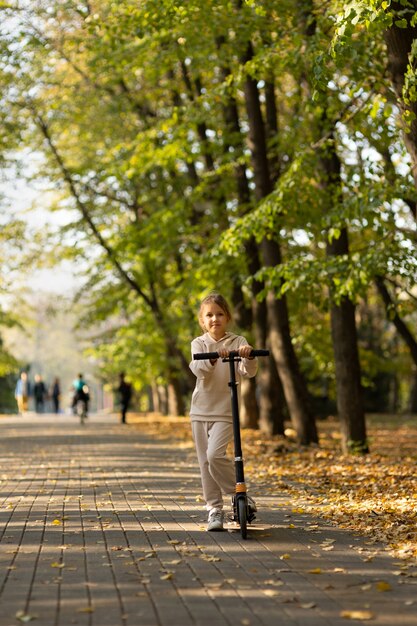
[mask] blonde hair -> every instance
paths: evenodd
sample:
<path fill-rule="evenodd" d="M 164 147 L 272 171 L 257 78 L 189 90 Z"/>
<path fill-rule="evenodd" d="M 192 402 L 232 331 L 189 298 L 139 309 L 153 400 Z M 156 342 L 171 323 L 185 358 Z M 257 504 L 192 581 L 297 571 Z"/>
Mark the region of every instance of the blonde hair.
<path fill-rule="evenodd" d="M 201 301 L 199 311 L 198 318 L 200 326 L 203 330 L 206 330 L 204 325 L 202 321 L 202 311 L 204 306 L 208 304 L 213 303 L 217 304 L 224 312 L 229 322 L 232 318 L 232 315 L 230 307 L 228 303 L 224 297 L 220 293 L 212 292 Z"/>

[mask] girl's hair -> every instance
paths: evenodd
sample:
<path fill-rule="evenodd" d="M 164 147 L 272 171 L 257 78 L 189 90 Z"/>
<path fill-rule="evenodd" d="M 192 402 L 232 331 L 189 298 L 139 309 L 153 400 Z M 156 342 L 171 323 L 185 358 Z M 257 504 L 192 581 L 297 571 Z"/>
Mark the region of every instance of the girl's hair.
<path fill-rule="evenodd" d="M 199 322 L 202 329 L 205 330 L 204 324 L 202 323 L 201 316 L 203 308 L 206 304 L 214 303 L 218 305 L 222 309 L 226 315 L 229 322 L 232 318 L 232 314 L 228 303 L 224 297 L 221 294 L 213 292 L 215 293 L 211 293 L 202 300 L 200 304 L 199 315 Z"/>

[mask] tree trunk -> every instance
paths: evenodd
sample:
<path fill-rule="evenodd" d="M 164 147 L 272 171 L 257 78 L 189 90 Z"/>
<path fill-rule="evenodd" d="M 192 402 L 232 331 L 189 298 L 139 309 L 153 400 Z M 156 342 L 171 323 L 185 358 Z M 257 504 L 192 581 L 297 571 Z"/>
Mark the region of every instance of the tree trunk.
<path fill-rule="evenodd" d="M 344 452 L 367 453 L 368 449 L 362 387 L 361 382 L 361 373 L 355 315 L 355 307 L 352 301 L 345 296 L 338 303 L 334 300 L 332 287 L 330 284 L 330 300 L 331 332 L 335 362 L 337 405 L 339 417 L 341 423 L 342 447 Z M 320 158 L 324 171 L 324 179 L 323 184 L 328 200 L 328 210 L 333 209 L 333 204 L 340 201 L 342 185 L 341 178 L 341 165 L 333 143 L 327 145 Z M 339 237 L 335 236 L 327 243 L 327 253 L 328 257 L 349 256 L 348 232 L 347 227 L 342 226 Z M 326 110 L 323 118 L 323 130 L 327 130 L 324 126 L 332 122 L 325 119 Z"/>
<path fill-rule="evenodd" d="M 255 427 L 254 422 L 256 418 L 264 431 L 272 434 L 284 432 L 285 399 L 282 390 L 282 386 L 274 359 L 260 359 L 257 386 L 259 392 L 254 398 L 256 387 L 251 386 L 248 391 L 243 393 L 243 401 L 252 407 L 251 420 L 252 427 Z M 257 296 L 264 286 L 258 281 L 254 281 L 252 291 L 252 307 L 250 323 L 254 325 L 256 348 L 262 348 L 267 346 L 267 314 L 265 302 L 258 301 Z M 239 121 L 239 112 L 235 99 L 231 96 L 224 107 L 224 118 L 231 137 L 239 138 L 238 143 L 234 140 L 233 146 L 241 154 L 245 153 L 241 144 L 242 134 Z M 245 213 L 250 205 L 251 193 L 246 173 L 246 167 L 238 162 L 235 169 L 235 176 L 240 210 L 241 214 Z M 253 237 L 244 246 L 250 274 L 253 277 L 260 268 L 259 249 Z M 235 308 L 238 301 L 239 325 L 243 328 L 249 327 L 248 312 L 243 310 L 241 284 L 237 284 L 233 287 L 237 294 L 234 298 Z M 273 89 L 268 89 L 269 98 L 270 124 L 277 128 L 276 119 L 276 109 L 272 101 Z M 230 74 L 230 70 L 223 68 L 222 72 L 225 81 Z M 258 398 L 258 408 L 255 414 L 254 402 Z M 217 47 L 221 47 L 223 40 L 219 38 Z M 246 393 L 250 394 L 246 400 Z"/>
<path fill-rule="evenodd" d="M 172 378 L 168 385 L 168 414 L 175 416 L 181 416 L 185 415 L 185 405 L 184 400 L 179 382 L 177 378 Z"/>
<path fill-rule="evenodd" d="M 417 372 L 417 341 L 413 334 L 407 325 L 398 314 L 394 300 L 389 292 L 387 287 L 382 277 L 377 277 L 375 280 L 378 291 L 380 294 L 385 306 L 387 314 L 387 317 L 395 327 L 398 333 L 408 347 L 413 364 L 413 368 L 414 372 Z M 417 374 L 414 374 L 414 378 L 411 386 L 409 404 L 410 411 L 413 413 L 417 412 Z"/>
<path fill-rule="evenodd" d="M 318 441 L 314 417 L 310 409 L 306 384 L 299 367 L 297 358 L 291 340 L 287 302 L 285 297 L 277 299 L 271 290 L 267 296 L 266 301 L 268 320 L 270 346 L 278 369 L 291 419 L 295 428 L 299 442 L 305 445 Z M 257 83 L 254 79 L 247 75 L 244 86 L 245 101 L 248 118 L 249 130 L 249 143 L 254 174 L 255 186 L 255 196 L 259 202 L 271 192 L 273 188 L 269 167 L 265 125 L 263 119 Z M 263 264 L 267 266 L 275 266 L 281 264 L 281 255 L 279 243 L 275 240 L 265 238 L 261 244 L 260 249 Z M 244 64 L 253 58 L 253 46 L 249 43 L 242 63 Z"/>
<path fill-rule="evenodd" d="M 245 428 L 257 429 L 259 420 L 259 411 L 256 393 L 257 384 L 255 378 L 246 379 L 241 380 L 241 389 L 242 399 L 240 409 L 240 422 L 242 427 Z"/>
<path fill-rule="evenodd" d="M 417 369 L 413 369 L 413 377 L 410 394 L 409 401 L 408 409 L 410 413 L 415 414 L 417 414 Z"/>
<path fill-rule="evenodd" d="M 270 359 L 259 359 L 259 372 L 257 378 L 260 391 L 259 398 L 259 426 L 262 431 L 269 434 L 284 434 L 284 423 L 286 412 L 286 402 L 274 355 Z M 254 280 L 252 285 L 253 295 L 252 306 L 256 347 L 270 348 L 266 300 L 259 301 L 257 297 L 263 287 L 261 282 Z M 253 277 L 260 268 L 258 247 L 253 239 L 246 244 L 246 253 L 249 260 L 249 269 Z"/>
<path fill-rule="evenodd" d="M 259 402 L 259 426 L 260 430 L 268 435 L 285 435 L 286 402 L 281 381 L 273 357 L 266 364 L 263 359 L 260 366 L 260 372 L 258 379 L 261 391 Z"/>
<path fill-rule="evenodd" d="M 342 441 L 343 452 L 365 453 L 369 451 L 367 442 L 365 417 L 363 403 L 363 396 L 361 382 L 361 374 L 355 316 L 355 305 L 347 298 L 342 298 L 340 303 L 332 302 L 330 311 L 331 315 L 331 331 L 335 363 L 337 403 L 339 418 L 341 423 Z M 349 251 L 347 229 L 343 228 L 339 238 L 334 238 L 327 246 L 328 256 L 348 255 Z"/>
<path fill-rule="evenodd" d="M 395 16 L 390 28 L 385 31 L 385 39 L 387 47 L 388 57 L 388 69 L 390 73 L 393 86 L 401 112 L 406 115 L 407 123 L 406 132 L 404 134 L 404 141 L 411 158 L 412 164 L 412 171 L 415 185 L 417 189 L 417 102 L 411 98 L 405 104 L 403 91 L 408 65 L 415 62 L 410 60 L 410 54 L 413 42 L 417 39 L 417 27 L 410 26 L 410 21 L 417 9 L 417 4 L 415 1 L 408 3 L 412 6 L 404 6 L 404 2 L 397 2 L 393 1 L 390 5 L 390 10 L 398 12 L 398 19 L 407 19 L 409 25 L 405 28 L 397 26 Z"/>
<path fill-rule="evenodd" d="M 415 367 L 417 367 L 417 341 L 410 330 L 407 325 L 398 314 L 395 303 L 388 290 L 382 277 L 376 277 L 375 282 L 378 290 L 384 302 L 387 314 L 387 318 L 392 322 L 401 337 L 406 344 L 410 351 L 410 355 Z"/>
<path fill-rule="evenodd" d="M 315 421 L 312 413 L 307 389 L 304 378 L 300 370 L 298 361 L 291 338 L 288 310 L 285 295 L 277 300 L 273 293 L 269 292 L 266 300 L 268 315 L 269 337 L 270 345 L 279 373 L 290 417 L 300 443 L 304 445 L 318 442 L 318 438 Z M 274 266 L 280 263 L 279 250 L 273 241 L 264 239 L 261 246 L 263 253 L 264 262 L 266 266 Z"/>

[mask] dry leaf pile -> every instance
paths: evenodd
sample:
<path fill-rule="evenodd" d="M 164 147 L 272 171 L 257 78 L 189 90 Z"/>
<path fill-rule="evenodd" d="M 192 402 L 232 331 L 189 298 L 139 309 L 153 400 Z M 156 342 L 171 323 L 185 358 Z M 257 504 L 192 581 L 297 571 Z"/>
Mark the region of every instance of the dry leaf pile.
<path fill-rule="evenodd" d="M 244 431 L 246 457 L 249 459 L 257 458 L 246 465 L 251 478 L 269 489 L 288 492 L 291 502 L 302 507 L 307 512 L 330 520 L 339 526 L 367 536 L 369 542 L 381 542 L 398 558 L 417 562 L 417 420 L 398 421 L 391 417 L 375 417 L 370 420 L 369 427 L 371 454 L 363 456 L 342 455 L 340 449 L 340 438 L 337 421 L 333 420 L 320 424 L 320 446 L 312 449 L 302 449 L 279 438 L 268 441 L 259 437 L 259 433 Z"/>
<path fill-rule="evenodd" d="M 401 416 L 371 416 L 368 420 L 368 431 L 371 453 L 364 456 L 341 455 L 340 434 L 337 420 L 331 418 L 318 422 L 320 445 L 308 449 L 300 448 L 291 437 L 271 437 L 257 431 L 243 429 L 242 438 L 248 479 L 269 493 L 287 493 L 290 504 L 301 507 L 305 512 L 330 520 L 339 526 L 366 536 L 371 544 L 380 542 L 397 557 L 412 563 L 417 563 L 417 418 Z M 184 447 L 192 446 L 188 418 L 158 417 L 154 416 L 142 417 L 137 416 L 130 421 L 136 421 L 139 427 L 159 437 L 180 439 Z"/>

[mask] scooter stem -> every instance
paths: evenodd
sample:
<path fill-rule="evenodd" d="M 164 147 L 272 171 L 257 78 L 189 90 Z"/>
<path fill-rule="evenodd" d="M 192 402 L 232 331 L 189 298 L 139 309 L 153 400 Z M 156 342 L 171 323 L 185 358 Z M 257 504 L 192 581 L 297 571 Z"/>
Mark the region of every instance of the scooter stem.
<path fill-rule="evenodd" d="M 244 468 L 243 463 L 241 442 L 238 397 L 235 367 L 235 363 L 241 360 L 239 353 L 231 352 L 228 357 L 230 376 L 230 380 L 228 384 L 231 390 L 231 399 L 233 423 L 234 443 L 235 463 L 236 483 L 244 485 Z"/>

